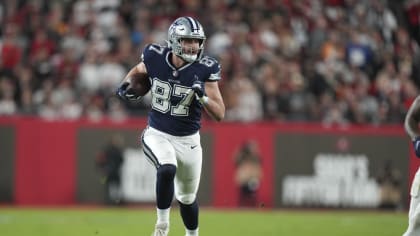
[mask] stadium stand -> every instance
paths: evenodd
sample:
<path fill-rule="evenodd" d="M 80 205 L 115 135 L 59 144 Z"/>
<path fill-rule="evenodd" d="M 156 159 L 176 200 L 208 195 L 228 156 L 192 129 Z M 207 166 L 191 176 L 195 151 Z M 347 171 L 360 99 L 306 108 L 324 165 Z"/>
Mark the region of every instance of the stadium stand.
<path fill-rule="evenodd" d="M 113 96 L 118 84 L 128 69 L 140 59 L 141 49 L 150 42 L 165 43 L 167 27 L 173 19 L 181 15 L 197 16 L 203 24 L 207 34 L 206 53 L 219 59 L 222 65 L 223 79 L 221 87 L 227 109 L 226 121 L 252 122 L 265 120 L 322 122 L 328 124 L 374 124 L 401 123 L 410 104 L 419 92 L 420 85 L 419 38 L 420 2 L 416 0 L 396 1 L 372 0 L 267 0 L 263 1 L 225 0 L 178 0 L 174 1 L 160 0 L 11 0 L 0 2 L 0 116 L 40 116 L 46 119 L 77 119 L 84 117 L 95 120 L 107 117 L 119 120 L 129 116 L 144 116 L 148 109 L 150 100 L 146 97 L 140 104 L 125 104 Z"/>

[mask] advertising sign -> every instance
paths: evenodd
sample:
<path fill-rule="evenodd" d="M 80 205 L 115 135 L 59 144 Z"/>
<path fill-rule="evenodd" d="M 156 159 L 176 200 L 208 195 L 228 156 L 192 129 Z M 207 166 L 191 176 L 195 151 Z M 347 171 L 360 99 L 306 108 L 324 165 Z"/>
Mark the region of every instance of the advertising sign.
<path fill-rule="evenodd" d="M 347 135 L 338 134 L 302 134 L 296 133 L 290 134 L 278 133 L 275 139 L 276 144 L 275 175 L 275 205 L 280 207 L 301 207 L 308 206 L 313 207 L 382 208 L 397 208 L 407 205 L 407 192 L 408 186 L 407 173 L 409 157 L 407 141 L 405 137 L 380 135 L 376 136 L 351 134 Z"/>

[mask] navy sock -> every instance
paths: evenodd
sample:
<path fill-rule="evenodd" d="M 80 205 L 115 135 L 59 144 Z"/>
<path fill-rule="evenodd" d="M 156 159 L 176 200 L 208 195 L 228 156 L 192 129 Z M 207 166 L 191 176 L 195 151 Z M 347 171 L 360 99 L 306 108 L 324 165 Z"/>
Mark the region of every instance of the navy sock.
<path fill-rule="evenodd" d="M 160 209 L 166 209 L 170 207 L 173 199 L 174 193 L 174 179 L 176 171 L 176 166 L 171 164 L 165 164 L 161 166 L 160 166 L 157 171 L 156 194 L 157 207 Z"/>
<path fill-rule="evenodd" d="M 180 211 L 185 227 L 190 230 L 194 230 L 198 228 L 198 223 L 199 209 L 198 204 L 196 199 L 192 204 L 188 205 L 179 202 L 180 206 Z"/>

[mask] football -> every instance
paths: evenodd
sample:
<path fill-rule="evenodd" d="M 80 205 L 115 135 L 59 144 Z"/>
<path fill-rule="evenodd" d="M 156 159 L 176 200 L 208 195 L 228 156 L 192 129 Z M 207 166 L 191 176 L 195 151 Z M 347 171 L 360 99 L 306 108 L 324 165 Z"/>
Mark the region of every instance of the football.
<path fill-rule="evenodd" d="M 127 89 L 132 89 L 135 93 L 135 94 L 139 96 L 143 96 L 147 94 L 149 91 L 151 87 L 151 85 L 148 77 L 146 76 L 148 75 L 142 75 L 140 76 L 134 76 L 131 78 L 131 82 Z"/>

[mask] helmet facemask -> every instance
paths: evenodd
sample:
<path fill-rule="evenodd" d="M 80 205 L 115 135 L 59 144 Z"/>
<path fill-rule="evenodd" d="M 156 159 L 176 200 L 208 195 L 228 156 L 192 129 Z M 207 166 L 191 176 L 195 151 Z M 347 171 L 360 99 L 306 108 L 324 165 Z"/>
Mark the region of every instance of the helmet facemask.
<path fill-rule="evenodd" d="M 181 55 L 177 55 L 179 56 L 188 62 L 192 62 L 197 60 L 200 58 L 203 51 L 204 45 L 204 40 L 199 39 L 199 43 L 197 48 L 191 47 L 192 46 L 183 45 L 183 40 L 187 39 L 186 38 L 182 38 L 181 40 L 180 38 L 180 42 L 182 54 Z"/>

